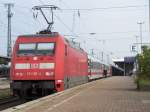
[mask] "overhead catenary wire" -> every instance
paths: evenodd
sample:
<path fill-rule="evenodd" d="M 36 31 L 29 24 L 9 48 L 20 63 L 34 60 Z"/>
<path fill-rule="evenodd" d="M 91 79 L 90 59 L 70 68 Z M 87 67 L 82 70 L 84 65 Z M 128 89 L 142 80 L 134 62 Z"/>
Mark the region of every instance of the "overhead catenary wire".
<path fill-rule="evenodd" d="M 73 8 L 66 6 L 69 8 L 61 8 L 62 11 L 99 11 L 104 10 L 117 9 L 123 9 L 136 8 L 140 8 L 147 7 L 150 5 L 129 5 L 125 6 L 117 6 L 105 7 L 101 7 L 87 8 Z M 27 8 L 31 9 L 31 8 L 23 6 L 16 5 L 18 6 L 18 7 L 27 9 Z M 38 0 L 43 6 L 45 3 L 43 1 L 39 0 Z"/>
<path fill-rule="evenodd" d="M 73 32 L 72 32 L 71 28 L 70 28 L 64 23 L 60 17 L 54 14 L 54 15 L 66 28 L 67 29 L 74 35 L 72 36 L 79 37 L 78 35 Z"/>
<path fill-rule="evenodd" d="M 17 24 L 19 22 L 27 26 L 32 26 L 29 28 L 32 28 L 34 30 L 32 22 L 29 22 L 26 20 L 30 18 L 25 18 L 27 19 L 17 20 L 18 21 Z M 22 16 L 26 17 L 26 14 L 30 14 L 28 13 L 20 10 L 16 10 L 16 15 L 20 17 Z M 38 28 L 38 25 L 37 24 L 33 24 L 36 25 Z"/>
<path fill-rule="evenodd" d="M 72 32 L 74 32 L 75 27 L 76 15 L 75 13 L 76 11 L 73 12 L 73 17 L 72 28 Z M 66 2 L 63 1 L 65 0 L 58 0 L 66 7 L 71 8 Z"/>
<path fill-rule="evenodd" d="M 129 5 L 127 6 L 116 6 L 108 7 L 104 7 L 90 8 L 81 8 L 67 9 L 62 9 L 60 10 L 73 11 L 79 11 L 77 10 L 84 11 L 89 11 L 102 10 L 115 9 L 119 9 L 132 8 L 146 7 L 150 6 L 148 5 Z"/>
<path fill-rule="evenodd" d="M 127 33 L 137 33 L 139 31 L 129 31 L 125 32 L 113 32 L 99 33 L 95 33 L 98 35 L 107 35 L 110 34 L 108 35 L 114 34 Z M 24 16 L 24 14 L 22 14 L 26 12 L 18 10 L 16 11 L 23 16 Z M 81 35 L 79 36 L 83 35 L 87 35 L 89 33 L 83 34 L 85 33 L 81 34 L 77 34 L 78 36 Z M 65 27 L 66 25 L 68 30 L 69 28 L 69 32 L 71 30 L 66 24 Z M 64 21 L 63 24 L 65 24 Z M 58 18 L 57 17 L 57 19 L 58 19 Z M 59 19 L 60 19 L 60 18 L 59 17 Z M 146 32 L 146 31 L 145 30 L 145 32 Z"/>
<path fill-rule="evenodd" d="M 80 39 L 87 40 L 85 39 L 89 39 L 95 41 L 103 41 L 112 40 L 116 40 L 129 39 L 127 40 L 131 39 L 135 39 L 134 38 L 128 37 L 122 37 L 116 38 L 112 38 L 106 37 L 108 38 L 104 38 L 92 37 L 94 38 L 86 37 L 82 37 L 82 35 Z"/>
<path fill-rule="evenodd" d="M 119 34 L 119 33 L 128 33 L 128 32 L 110 32 L 110 33 L 100 33 L 100 36 L 101 34 Z M 71 29 L 66 24 L 65 27 L 67 26 L 67 29 L 69 29 L 70 32 Z M 141 6 L 147 6 L 147 5 L 141 5 Z M 129 33 L 134 33 L 134 32 L 129 32 Z M 135 31 L 136 33 L 137 31 Z M 59 20 L 59 21 L 61 21 Z M 63 23 L 64 24 L 64 22 Z M 134 7 L 135 7 L 135 6 Z M 25 8 L 25 7 L 24 7 Z M 78 10 L 79 10 L 79 9 Z M 60 19 L 60 18 L 59 18 Z M 99 34 L 99 33 L 98 33 Z M 78 34 L 77 35 L 78 35 Z"/>
<path fill-rule="evenodd" d="M 110 8 L 140 7 L 136 5 L 135 6 L 124 6 L 124 7 L 109 7 Z M 112 32 L 112 33 L 110 33 L 110 34 L 119 34 L 119 33 L 126 33 L 126 32 Z M 65 25 L 65 28 L 67 26 L 67 29 L 69 29 L 69 32 L 71 29 L 67 25 Z M 109 33 L 100 33 L 100 36 L 101 34 L 109 34 Z M 142 6 L 148 6 L 148 5 L 140 5 L 141 8 Z M 76 10 L 85 10 L 85 9 L 76 9 Z M 97 8 L 94 8 L 94 9 L 97 9 Z M 131 33 L 133 33 L 132 31 Z M 102 9 L 102 8 L 99 8 Z M 61 19 L 59 18 L 59 19 Z M 25 7 L 24 7 L 25 8 Z M 64 10 L 64 9 L 63 9 Z M 68 10 L 68 9 L 67 9 Z M 89 10 L 89 9 L 88 9 Z M 57 18 L 58 19 L 58 18 Z M 60 20 L 59 20 L 60 21 Z M 64 23 L 64 22 L 63 23 Z M 79 35 L 78 35 L 79 36 Z"/>
<path fill-rule="evenodd" d="M 102 35 L 116 35 L 121 34 L 134 33 L 134 34 L 140 32 L 138 31 L 126 31 L 122 32 L 95 32 L 94 38 L 96 35 L 96 37 Z M 76 35 L 78 35 L 78 36 L 82 37 L 90 35 L 90 33 L 81 33 Z M 70 36 L 74 36 L 70 34 L 65 34 L 63 35 Z M 147 32 L 149 31 L 142 31 L 146 33 Z"/>
<path fill-rule="evenodd" d="M 44 5 L 44 2 L 42 0 L 38 0 L 40 3 Z"/>
<path fill-rule="evenodd" d="M 70 8 L 68 9 L 72 8 L 65 2 L 63 1 L 65 0 L 59 0 L 64 6 Z"/>

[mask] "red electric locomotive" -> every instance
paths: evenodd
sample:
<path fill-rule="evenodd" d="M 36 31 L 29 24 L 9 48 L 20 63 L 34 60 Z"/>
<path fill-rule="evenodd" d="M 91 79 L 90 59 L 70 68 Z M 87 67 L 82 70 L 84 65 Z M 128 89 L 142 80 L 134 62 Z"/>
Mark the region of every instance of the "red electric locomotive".
<path fill-rule="evenodd" d="M 12 57 L 11 74 L 11 83 L 10 85 L 14 95 L 17 95 L 25 97 L 30 96 L 36 96 L 34 95 L 42 96 L 54 91 L 57 92 L 74 86 L 77 85 L 88 82 L 88 62 L 87 53 L 85 52 L 73 42 L 68 41 L 68 40 L 63 38 L 62 36 L 57 33 L 52 33 L 48 34 L 25 35 L 23 35 L 18 37 L 14 46 L 13 51 Z"/>

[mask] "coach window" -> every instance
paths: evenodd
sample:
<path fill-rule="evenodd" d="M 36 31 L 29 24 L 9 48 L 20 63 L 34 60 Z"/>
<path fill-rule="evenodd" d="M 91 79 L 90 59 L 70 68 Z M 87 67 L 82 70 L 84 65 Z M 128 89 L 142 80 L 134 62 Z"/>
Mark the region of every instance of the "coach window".
<path fill-rule="evenodd" d="M 90 59 L 88 59 L 88 66 L 90 66 Z"/>

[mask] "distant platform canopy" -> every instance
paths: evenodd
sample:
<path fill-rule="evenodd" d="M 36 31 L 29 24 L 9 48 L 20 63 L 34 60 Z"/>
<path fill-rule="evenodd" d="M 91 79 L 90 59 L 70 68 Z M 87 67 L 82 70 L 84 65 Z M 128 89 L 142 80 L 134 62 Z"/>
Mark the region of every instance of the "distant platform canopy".
<path fill-rule="evenodd" d="M 136 57 L 134 56 L 130 57 L 125 57 L 124 60 L 125 63 L 134 63 L 136 61 Z"/>
<path fill-rule="evenodd" d="M 114 63 L 115 62 L 124 62 L 124 58 L 119 58 L 115 59 L 112 59 Z"/>
<path fill-rule="evenodd" d="M 114 70 L 115 75 L 119 75 L 117 74 L 121 75 L 119 74 L 126 75 L 130 75 L 132 72 L 134 68 L 134 64 L 136 61 L 136 57 L 134 56 L 127 56 L 129 57 L 125 57 L 121 59 L 114 59 L 113 62 L 118 66 L 124 70 L 124 74 L 122 71 L 118 72 L 117 70 L 117 73 L 115 67 Z"/>
<path fill-rule="evenodd" d="M 123 62 L 128 63 L 134 63 L 136 61 L 136 57 L 134 56 L 129 56 L 127 57 L 114 59 L 113 58 L 113 62 L 117 62 L 115 63 L 120 62 L 125 63 Z"/>

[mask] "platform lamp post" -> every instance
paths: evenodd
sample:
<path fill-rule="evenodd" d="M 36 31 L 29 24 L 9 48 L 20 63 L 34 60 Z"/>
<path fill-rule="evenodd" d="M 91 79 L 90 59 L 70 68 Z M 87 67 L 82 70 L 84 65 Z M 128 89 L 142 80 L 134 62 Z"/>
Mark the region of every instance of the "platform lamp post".
<path fill-rule="evenodd" d="M 93 58 L 95 54 L 94 53 L 94 49 L 91 49 L 91 56 L 93 56 Z M 92 32 L 90 33 L 88 34 L 90 35 L 95 35 L 97 33 Z"/>
<path fill-rule="evenodd" d="M 124 61 L 124 76 L 126 76 L 126 67 L 125 58 Z"/>
<path fill-rule="evenodd" d="M 142 45 L 142 24 L 143 26 L 144 22 L 137 22 L 137 24 L 139 24 L 140 35 L 140 39 L 141 49 L 141 54 L 143 52 Z"/>
<path fill-rule="evenodd" d="M 111 52 L 110 53 L 110 62 L 112 62 L 113 54 L 115 53 Z"/>
<path fill-rule="evenodd" d="M 97 41 L 102 42 L 103 45 L 101 55 L 101 60 L 103 63 L 104 59 L 104 46 L 105 40 L 99 40 Z"/>
<path fill-rule="evenodd" d="M 110 57 L 108 53 L 107 56 L 107 64 L 110 64 Z"/>
<path fill-rule="evenodd" d="M 101 53 L 101 57 L 102 59 L 101 60 L 103 63 L 104 59 L 104 47 Z M 89 35 L 93 35 L 91 36 L 98 34 L 94 32 L 90 32 L 92 33 L 89 33 Z M 98 41 L 103 43 L 104 44 L 105 42 L 105 40 L 98 40 L 97 38 Z M 104 46 L 104 45 L 103 45 L 103 46 Z"/>
<path fill-rule="evenodd" d="M 102 50 L 101 56 L 101 60 L 103 63 L 104 59 L 104 52 Z"/>
<path fill-rule="evenodd" d="M 138 38 L 140 37 L 136 35 L 135 38 L 136 36 L 136 46 L 137 50 L 136 48 L 136 52 L 138 55 L 138 50 L 139 52 L 138 47 Z"/>

